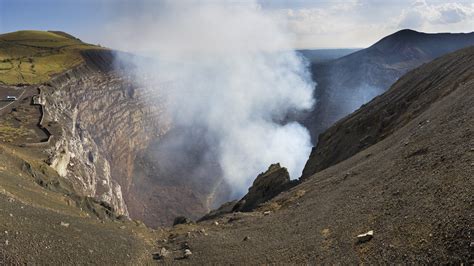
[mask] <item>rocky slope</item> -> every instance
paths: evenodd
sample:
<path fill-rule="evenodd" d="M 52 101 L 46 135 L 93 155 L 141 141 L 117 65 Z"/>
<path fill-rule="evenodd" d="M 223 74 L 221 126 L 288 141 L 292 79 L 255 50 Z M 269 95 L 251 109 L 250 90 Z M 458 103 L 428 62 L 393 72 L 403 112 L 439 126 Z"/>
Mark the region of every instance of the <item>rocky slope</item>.
<path fill-rule="evenodd" d="M 44 161 L 48 155 L 44 153 L 43 147 L 29 146 L 21 147 L 0 142 L 0 265 L 46 264 L 50 265 L 69 264 L 142 264 L 151 263 L 151 254 L 154 248 L 154 240 L 161 234 L 147 228 L 141 223 L 118 219 L 111 208 L 92 198 L 79 195 L 72 182 L 61 176 Z"/>
<path fill-rule="evenodd" d="M 310 131 L 313 141 L 317 142 L 318 135 L 339 119 L 359 108 L 363 104 L 387 90 L 396 80 L 407 72 L 442 55 L 474 44 L 474 33 L 462 34 L 452 34 L 446 33 L 430 34 L 408 30 L 402 30 L 382 39 L 370 47 L 332 61 L 319 64 L 312 64 L 313 77 L 318 83 L 315 93 L 318 103 L 315 110 L 299 118 Z"/>
<path fill-rule="evenodd" d="M 460 86 L 465 86 L 472 75 L 472 70 L 467 67 L 474 60 L 468 53 L 464 57 L 449 61 L 445 60 L 437 60 L 432 63 L 430 68 L 426 67 L 418 69 L 396 82 L 387 93 L 375 98 L 369 105 L 342 119 L 320 135 L 318 144 L 311 154 L 303 173 L 304 178 L 337 163 L 349 157 L 383 139 L 402 127 L 414 117 L 427 110 L 435 102 Z M 452 75 L 456 73 L 456 77 L 445 78 L 446 75 Z M 417 84 L 416 88 L 411 88 L 413 84 Z M 358 115 L 365 111 L 364 115 Z M 431 79 L 427 80 L 428 75 Z"/>
<path fill-rule="evenodd" d="M 281 194 L 255 211 L 248 213 L 233 213 L 192 225 L 177 225 L 174 230 L 160 245 L 171 252 L 162 260 L 166 262 L 174 258 L 182 258 L 187 248 L 193 253 L 186 260 L 192 263 L 289 263 L 340 264 L 421 263 L 458 263 L 470 264 L 474 262 L 474 199 L 472 193 L 474 189 L 474 106 L 474 46 L 442 57 L 406 74 L 386 93 L 376 98 L 326 131 L 307 164 L 304 182 Z M 357 236 L 373 230 L 373 237 L 359 240 Z"/>

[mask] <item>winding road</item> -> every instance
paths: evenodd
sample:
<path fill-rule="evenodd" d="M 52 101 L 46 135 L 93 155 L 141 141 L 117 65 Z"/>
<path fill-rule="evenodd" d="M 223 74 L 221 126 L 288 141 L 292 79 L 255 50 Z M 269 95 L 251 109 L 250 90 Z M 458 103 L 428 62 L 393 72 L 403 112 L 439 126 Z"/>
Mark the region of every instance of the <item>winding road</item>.
<path fill-rule="evenodd" d="M 24 94 L 26 90 L 27 89 L 23 89 L 22 93 L 17 97 L 17 100 L 13 101 L 12 101 L 6 105 L 0 108 L 0 115 L 2 111 L 11 105 L 22 99 L 22 97 Z"/>

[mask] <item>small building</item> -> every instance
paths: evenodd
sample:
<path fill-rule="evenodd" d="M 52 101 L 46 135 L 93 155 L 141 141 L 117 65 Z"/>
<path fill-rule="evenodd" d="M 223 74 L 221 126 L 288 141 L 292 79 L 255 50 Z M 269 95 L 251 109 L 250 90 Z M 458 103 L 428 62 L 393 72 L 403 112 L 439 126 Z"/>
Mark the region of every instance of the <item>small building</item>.
<path fill-rule="evenodd" d="M 17 97 L 15 96 L 6 96 L 6 100 L 9 101 L 16 101 L 17 99 Z"/>

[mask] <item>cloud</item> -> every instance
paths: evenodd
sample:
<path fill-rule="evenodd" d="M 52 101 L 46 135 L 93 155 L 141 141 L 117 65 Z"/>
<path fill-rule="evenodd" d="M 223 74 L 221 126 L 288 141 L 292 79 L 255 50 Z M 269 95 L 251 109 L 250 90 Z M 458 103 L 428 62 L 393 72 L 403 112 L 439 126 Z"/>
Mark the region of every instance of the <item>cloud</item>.
<path fill-rule="evenodd" d="M 423 25 L 424 21 L 423 14 L 416 10 L 404 10 L 402 14 L 401 15 L 400 20 L 398 24 L 399 27 L 404 28 L 409 28 L 411 29 L 418 28 Z"/>
<path fill-rule="evenodd" d="M 162 3 L 159 9 L 153 6 L 148 7 L 139 17 L 125 17 L 110 25 L 110 39 L 130 52 L 140 51 L 153 58 L 153 62 L 139 62 L 136 74 L 144 86 L 159 92 L 163 95 L 167 112 L 173 121 L 173 125 L 184 135 L 178 138 L 168 136 L 173 145 L 162 144 L 158 149 L 165 156 L 169 153 L 178 154 L 177 158 L 186 158 L 188 148 L 204 140 L 209 147 L 196 155 L 217 159 L 212 163 L 219 164 L 223 176 L 236 195 L 242 195 L 256 176 L 277 161 L 288 169 L 293 179 L 299 177 L 312 147 L 308 130 L 296 122 L 282 123 L 289 111 L 310 109 L 314 103 L 312 95 L 314 86 L 305 63 L 292 48 L 291 37 L 281 24 L 262 10 L 259 5 L 252 2 L 235 4 L 207 1 L 184 5 L 176 0 Z M 120 28 L 120 33 L 115 35 L 112 29 Z M 173 167 L 181 167 L 178 162 Z M 174 150 L 165 150 L 170 146 Z"/>
<path fill-rule="evenodd" d="M 236 6 L 255 5 L 264 13 L 272 18 L 275 23 L 291 37 L 290 47 L 303 48 L 340 47 L 367 47 L 380 39 L 401 29 L 406 28 L 429 32 L 473 32 L 474 18 L 474 3 L 470 1 L 459 1 L 447 0 L 443 1 L 407 0 L 388 0 L 384 1 L 376 0 L 326 1 L 305 1 L 259 0 L 258 2 L 252 1 L 228 1 L 223 3 Z M 118 1 L 103 0 L 110 14 L 103 17 L 113 17 L 113 21 L 130 19 L 146 22 L 147 20 L 156 22 L 166 15 L 167 10 L 166 6 L 172 3 L 179 5 L 184 10 L 191 6 L 199 6 L 202 1 L 154 1 L 144 0 L 128 1 L 124 0 Z M 101 37 L 114 32 L 121 37 L 134 29 L 123 31 L 110 27 L 103 32 L 97 32 L 95 39 L 100 43 L 114 48 L 125 49 L 124 45 Z M 151 5 L 159 8 L 163 12 L 157 12 L 152 16 L 148 11 Z M 211 1 L 217 5 L 221 1 Z M 143 24 L 144 28 L 150 25 Z M 146 39 L 147 36 L 140 36 Z M 258 3 L 263 3 L 261 7 Z"/>
<path fill-rule="evenodd" d="M 399 19 L 399 26 L 405 28 L 431 28 L 437 25 L 456 24 L 464 22 L 467 23 L 472 22 L 472 17 L 474 14 L 474 4 L 462 3 L 455 3 L 449 2 L 438 4 L 429 4 L 423 0 L 417 0 L 408 8 L 403 9 Z"/>
<path fill-rule="evenodd" d="M 474 6 L 465 6 L 458 4 L 447 4 L 439 7 L 438 9 L 439 15 L 439 19 L 435 22 L 442 23 L 456 23 L 460 22 L 464 20 L 470 16 L 474 15 Z"/>
<path fill-rule="evenodd" d="M 474 24 L 474 4 L 469 1 L 457 1 L 429 2 L 422 0 L 413 1 L 407 0 L 388 1 L 370 0 L 360 0 L 356 1 L 339 1 L 329 4 L 325 2 L 318 4 L 292 6 L 289 4 L 283 8 L 268 10 L 277 18 L 294 34 L 296 41 L 295 46 L 302 48 L 321 47 L 367 47 L 383 37 L 403 28 L 409 28 L 422 31 L 436 32 L 445 31 L 454 32 L 471 31 Z"/>
<path fill-rule="evenodd" d="M 296 41 L 295 46 L 299 48 L 330 47 L 362 47 L 370 45 L 379 38 L 395 30 L 386 21 L 387 17 L 393 17 L 397 14 L 389 3 L 383 10 L 380 6 L 380 2 L 362 1 L 345 1 L 317 6 L 293 8 L 287 8 L 268 11 L 275 17 L 286 25 L 288 31 L 294 34 Z M 385 22 L 380 22 L 382 18 Z"/>

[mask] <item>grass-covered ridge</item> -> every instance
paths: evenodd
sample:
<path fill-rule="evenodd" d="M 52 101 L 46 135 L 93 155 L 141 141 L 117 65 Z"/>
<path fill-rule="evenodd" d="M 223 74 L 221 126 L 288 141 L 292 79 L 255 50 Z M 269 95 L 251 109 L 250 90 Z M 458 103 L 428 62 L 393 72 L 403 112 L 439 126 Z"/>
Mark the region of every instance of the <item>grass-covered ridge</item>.
<path fill-rule="evenodd" d="M 85 61 L 79 52 L 91 49 L 106 49 L 99 46 L 88 44 L 68 34 L 61 32 L 37 31 L 27 30 L 29 31 L 19 31 L 0 35 L 0 84 L 14 85 L 17 84 L 37 84 L 49 80 L 52 75 L 60 73 Z"/>

